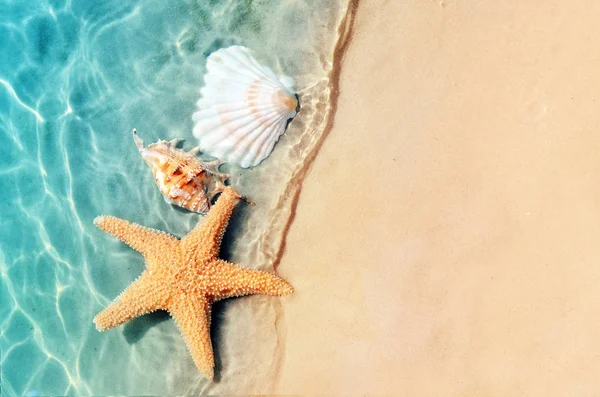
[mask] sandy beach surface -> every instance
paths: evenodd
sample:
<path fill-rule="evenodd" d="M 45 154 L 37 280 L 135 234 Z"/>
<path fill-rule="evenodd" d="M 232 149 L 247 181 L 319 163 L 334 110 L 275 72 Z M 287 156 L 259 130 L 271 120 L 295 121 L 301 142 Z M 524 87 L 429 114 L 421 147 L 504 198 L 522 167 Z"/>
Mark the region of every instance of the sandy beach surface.
<path fill-rule="evenodd" d="M 600 3 L 589 1 L 535 1 L 515 2 L 438 0 L 434 1 L 364 1 L 359 4 L 353 37 L 342 67 L 339 104 L 334 124 L 305 183 L 278 273 L 296 288 L 296 293 L 285 301 L 285 358 L 276 392 L 280 393 L 448 395 L 590 395 L 600 392 L 600 177 L 600 73 Z"/>

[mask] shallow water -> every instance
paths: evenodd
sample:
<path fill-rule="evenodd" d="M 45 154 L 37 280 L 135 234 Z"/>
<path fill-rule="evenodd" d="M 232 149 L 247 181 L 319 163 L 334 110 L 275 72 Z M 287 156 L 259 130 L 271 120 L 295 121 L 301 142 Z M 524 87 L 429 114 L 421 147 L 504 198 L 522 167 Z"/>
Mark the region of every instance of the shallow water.
<path fill-rule="evenodd" d="M 255 207 L 239 205 L 228 231 L 222 257 L 251 267 L 271 270 L 277 262 L 290 213 L 289 184 L 321 137 L 328 109 L 329 75 L 337 24 L 344 12 L 344 5 L 334 0 L 290 1 L 228 1 L 33 0 L 21 1 L 0 0 L 0 296 L 2 395 L 76 395 L 268 392 L 276 377 L 285 338 L 282 299 L 256 296 L 230 300 L 217 304 L 213 311 L 213 340 L 216 358 L 216 383 L 208 383 L 195 368 L 177 328 L 165 313 L 149 314 L 103 334 L 95 330 L 92 318 L 140 274 L 144 266 L 142 256 L 95 228 L 91 221 L 100 214 L 110 214 L 183 237 L 202 217 L 166 205 L 132 140 L 131 131 L 135 126 L 146 143 L 178 137 L 186 138 L 185 149 L 195 146 L 191 118 L 202 82 L 206 56 L 216 49 L 234 44 L 247 45 L 275 70 L 296 77 L 303 109 L 275 148 L 271 157 L 255 169 L 224 168 L 234 175 L 232 184 L 257 203 Z"/>

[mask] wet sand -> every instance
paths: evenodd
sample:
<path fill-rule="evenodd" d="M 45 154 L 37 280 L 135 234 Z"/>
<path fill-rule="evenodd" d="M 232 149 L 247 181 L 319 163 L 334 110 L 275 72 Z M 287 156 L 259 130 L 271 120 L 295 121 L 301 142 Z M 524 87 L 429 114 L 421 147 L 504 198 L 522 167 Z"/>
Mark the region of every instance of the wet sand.
<path fill-rule="evenodd" d="M 600 100 L 600 57 L 596 40 L 600 35 L 600 2 L 529 1 L 517 4 L 444 0 L 440 1 L 369 1 L 359 5 L 354 35 L 342 67 L 339 103 L 334 124 L 305 182 L 278 273 L 296 288 L 295 294 L 284 301 L 285 355 L 277 393 L 297 393 L 447 395 L 581 395 L 600 392 L 600 320 Z"/>

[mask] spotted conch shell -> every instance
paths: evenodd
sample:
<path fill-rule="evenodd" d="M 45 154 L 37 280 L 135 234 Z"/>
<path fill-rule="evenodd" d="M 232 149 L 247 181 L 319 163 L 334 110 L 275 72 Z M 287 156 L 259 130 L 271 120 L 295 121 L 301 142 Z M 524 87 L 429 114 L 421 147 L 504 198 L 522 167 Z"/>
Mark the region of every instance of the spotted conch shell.
<path fill-rule="evenodd" d="M 260 64 L 253 56 L 249 49 L 241 46 L 233 46 L 213 52 L 207 59 L 207 73 L 204 78 L 205 85 L 201 90 L 201 97 L 197 103 L 200 110 L 193 114 L 194 127 L 193 134 L 199 141 L 199 146 L 203 152 L 244 168 L 256 166 L 270 154 L 279 138 L 284 132 L 290 120 L 294 118 L 300 108 L 298 98 L 294 91 L 294 80 L 285 76 L 278 78 L 271 69 Z"/>
<path fill-rule="evenodd" d="M 166 202 L 205 215 L 210 209 L 212 197 L 223 190 L 225 180 L 231 176 L 219 172 L 218 167 L 225 162 L 220 160 L 205 163 L 195 156 L 200 150 L 195 148 L 187 152 L 175 147 L 182 139 L 175 139 L 169 142 L 162 140 L 145 147 L 143 142 L 137 135 L 137 129 L 133 129 L 133 138 L 142 157 L 151 169 L 158 187 Z"/>

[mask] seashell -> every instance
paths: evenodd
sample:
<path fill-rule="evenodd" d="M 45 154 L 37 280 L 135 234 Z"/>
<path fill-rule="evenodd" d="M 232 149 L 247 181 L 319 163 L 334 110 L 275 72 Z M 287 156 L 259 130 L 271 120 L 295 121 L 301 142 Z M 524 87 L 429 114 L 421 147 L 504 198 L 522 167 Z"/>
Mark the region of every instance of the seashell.
<path fill-rule="evenodd" d="M 193 132 L 202 151 L 214 157 L 224 159 L 228 162 L 246 168 L 255 166 L 268 157 L 279 138 L 285 131 L 289 120 L 293 119 L 299 110 L 299 100 L 293 89 L 294 80 L 284 75 L 279 80 L 271 69 L 258 63 L 247 48 L 240 46 L 233 46 L 213 52 L 207 59 L 207 73 L 204 78 L 205 85 L 201 90 L 201 97 L 197 103 L 200 110 L 193 114 L 194 127 Z"/>
<path fill-rule="evenodd" d="M 137 135 L 137 129 L 133 129 L 133 138 L 142 157 L 151 169 L 158 187 L 166 202 L 205 215 L 210 209 L 212 197 L 223 190 L 225 180 L 229 178 L 229 175 L 217 172 L 219 167 L 225 161 L 219 160 L 205 163 L 195 156 L 200 150 L 195 148 L 187 152 L 175 147 L 182 139 L 174 139 L 169 142 L 163 140 L 145 147 L 143 142 Z"/>

